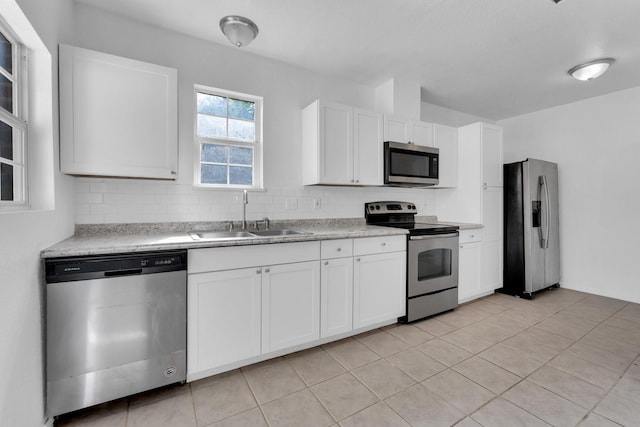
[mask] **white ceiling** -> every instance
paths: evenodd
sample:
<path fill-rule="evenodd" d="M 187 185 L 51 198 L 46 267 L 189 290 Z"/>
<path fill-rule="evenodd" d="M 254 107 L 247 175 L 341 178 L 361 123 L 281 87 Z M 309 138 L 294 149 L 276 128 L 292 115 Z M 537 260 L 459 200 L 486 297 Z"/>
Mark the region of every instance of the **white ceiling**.
<path fill-rule="evenodd" d="M 328 75 L 374 87 L 393 77 L 420 83 L 423 101 L 495 120 L 519 115 L 640 85 L 640 0 L 565 0 L 556 5 L 552 0 L 108 0 L 76 0 L 140 21 L 206 40 L 231 46 L 221 33 L 217 23 L 223 16 L 234 14 L 251 18 L 260 28 L 259 36 L 243 50 Z M 566 72 L 571 66 L 600 57 L 615 57 L 617 61 L 603 77 L 591 82 L 576 82 Z"/>

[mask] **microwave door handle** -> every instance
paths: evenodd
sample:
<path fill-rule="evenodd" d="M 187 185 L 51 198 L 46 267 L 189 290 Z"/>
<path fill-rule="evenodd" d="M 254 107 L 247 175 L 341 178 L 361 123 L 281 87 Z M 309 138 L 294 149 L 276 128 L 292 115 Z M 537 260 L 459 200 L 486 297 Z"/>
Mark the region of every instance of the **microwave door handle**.
<path fill-rule="evenodd" d="M 537 196 L 537 200 L 539 204 L 542 199 L 542 191 L 545 184 L 545 180 L 544 176 L 539 176 L 538 179 Z M 540 247 L 544 249 L 545 247 L 545 239 L 542 224 L 539 224 L 538 231 Z M 542 212 L 540 212 L 540 216 L 542 216 Z M 540 217 L 540 223 L 542 220 Z M 542 209 L 542 207 L 539 208 Z"/>
<path fill-rule="evenodd" d="M 547 181 L 546 176 L 542 176 L 545 192 L 545 197 L 546 203 L 545 214 L 546 220 L 545 233 L 544 244 L 543 248 L 547 249 L 549 246 L 550 222 L 550 214 L 551 210 L 549 189 Z"/>

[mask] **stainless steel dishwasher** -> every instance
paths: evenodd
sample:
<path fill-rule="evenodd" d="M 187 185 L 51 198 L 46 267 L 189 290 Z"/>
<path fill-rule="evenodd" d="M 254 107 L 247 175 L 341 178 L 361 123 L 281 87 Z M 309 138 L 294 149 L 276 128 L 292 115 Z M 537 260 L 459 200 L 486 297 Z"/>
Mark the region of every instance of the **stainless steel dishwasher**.
<path fill-rule="evenodd" d="M 186 378 L 186 275 L 187 251 L 164 252 L 49 259 L 45 261 L 46 281 L 46 349 L 47 415 L 54 416 L 172 383 L 184 382 Z"/>

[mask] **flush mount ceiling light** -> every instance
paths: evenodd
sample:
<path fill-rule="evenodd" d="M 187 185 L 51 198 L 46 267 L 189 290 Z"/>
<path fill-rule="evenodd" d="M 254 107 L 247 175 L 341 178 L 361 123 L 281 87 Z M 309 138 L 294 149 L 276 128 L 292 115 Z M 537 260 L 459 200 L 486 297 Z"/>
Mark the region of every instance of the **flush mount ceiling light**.
<path fill-rule="evenodd" d="M 231 15 L 221 19 L 219 24 L 222 31 L 232 44 L 238 47 L 246 46 L 255 39 L 259 31 L 257 25 L 249 19 L 244 17 Z"/>
<path fill-rule="evenodd" d="M 615 58 L 603 58 L 584 63 L 571 68 L 568 72 L 571 76 L 578 80 L 587 81 L 595 79 L 602 75 L 609 67 L 611 65 L 615 62 Z"/>

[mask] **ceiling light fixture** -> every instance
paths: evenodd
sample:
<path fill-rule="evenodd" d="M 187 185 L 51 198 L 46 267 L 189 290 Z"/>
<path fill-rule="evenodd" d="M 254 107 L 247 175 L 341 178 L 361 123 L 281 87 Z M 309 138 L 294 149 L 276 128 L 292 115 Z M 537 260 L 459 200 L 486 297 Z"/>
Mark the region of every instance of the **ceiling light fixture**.
<path fill-rule="evenodd" d="M 257 25 L 249 19 L 241 16 L 230 15 L 221 19 L 219 24 L 222 31 L 232 44 L 238 47 L 246 46 L 255 39 L 259 31 Z"/>
<path fill-rule="evenodd" d="M 569 74 L 576 79 L 582 81 L 587 81 L 595 79 L 602 75 L 616 60 L 613 58 L 603 58 L 584 63 L 576 66 L 567 71 Z"/>

